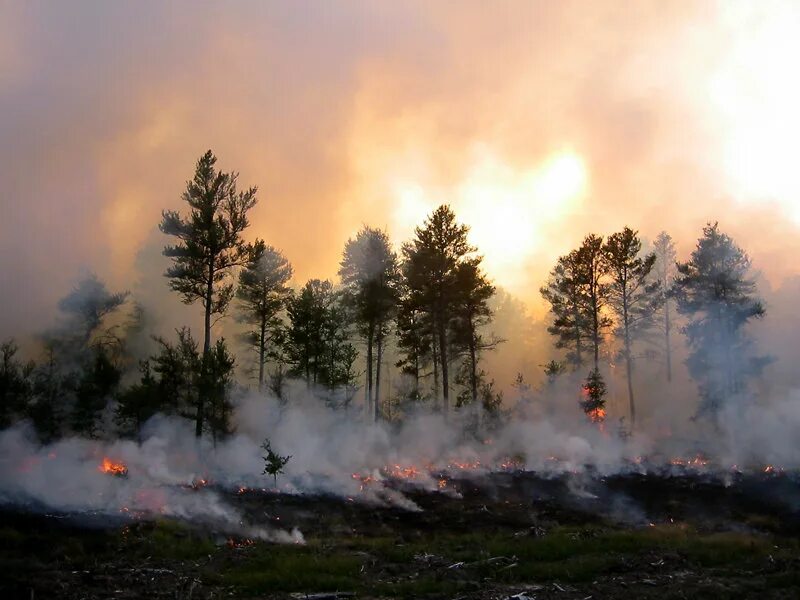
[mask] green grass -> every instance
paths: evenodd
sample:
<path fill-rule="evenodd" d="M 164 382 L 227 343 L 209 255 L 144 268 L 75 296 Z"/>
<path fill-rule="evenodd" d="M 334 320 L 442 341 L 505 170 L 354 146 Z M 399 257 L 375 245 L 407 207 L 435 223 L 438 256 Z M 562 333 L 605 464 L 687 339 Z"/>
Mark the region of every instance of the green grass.
<path fill-rule="evenodd" d="M 302 590 L 311 592 L 329 590 L 346 590 L 360 587 L 360 572 L 364 557 L 353 554 L 334 551 L 324 548 L 316 542 L 303 546 L 273 545 L 263 545 L 256 548 L 250 553 L 245 564 L 231 568 L 221 577 L 226 584 L 239 586 L 253 592 L 286 591 Z"/>
<path fill-rule="evenodd" d="M 555 581 L 566 582 L 589 581 L 605 574 L 629 570 L 632 561 L 648 553 L 671 552 L 697 567 L 724 569 L 719 575 L 741 576 L 742 570 L 762 562 L 767 554 L 776 554 L 771 540 L 763 536 L 737 533 L 703 534 L 681 525 L 633 530 L 590 527 L 556 528 L 543 537 L 516 537 L 507 533 L 481 534 L 443 534 L 400 544 L 391 537 L 366 537 L 346 538 L 335 543 L 312 540 L 305 546 L 258 546 L 243 560 L 223 571 L 221 581 L 253 593 L 272 591 L 320 591 L 343 590 L 408 597 L 456 593 L 484 581 L 504 583 Z M 442 565 L 465 562 L 459 569 L 431 568 L 413 558 L 424 553 L 440 556 Z M 486 564 L 478 562 L 496 556 L 514 557 L 516 565 L 508 569 L 507 563 Z M 376 583 L 371 574 L 377 570 L 392 583 Z M 775 578 L 774 586 L 785 585 L 788 580 Z"/>
<path fill-rule="evenodd" d="M 140 556 L 149 556 L 161 559 L 192 560 L 209 555 L 217 551 L 217 545 L 206 535 L 180 522 L 164 519 L 137 531 L 123 530 L 119 535 L 119 545 L 127 551 Z"/>
<path fill-rule="evenodd" d="M 731 588 L 756 592 L 761 588 L 774 589 L 785 595 L 800 588 L 800 577 L 791 567 L 800 557 L 800 540 L 763 534 L 699 532 L 683 523 L 632 530 L 606 525 L 562 526 L 551 529 L 542 537 L 516 536 L 510 531 L 456 532 L 415 532 L 410 536 L 377 532 L 372 536 L 355 536 L 348 533 L 309 539 L 307 545 L 282 545 L 261 543 L 233 549 L 216 541 L 203 531 L 180 522 L 166 519 L 151 523 L 133 524 L 120 531 L 29 531 L 11 524 L 0 528 L 0 566 L 22 582 L 44 563 L 67 563 L 70 569 L 90 568 L 101 557 L 114 553 L 136 561 L 196 561 L 205 583 L 233 587 L 240 593 L 256 596 L 272 592 L 296 592 L 353 591 L 362 594 L 409 598 L 456 596 L 487 585 L 558 582 L 578 583 L 632 571 L 638 577 L 652 571 L 649 564 L 666 558 L 666 568 L 703 571 L 736 584 Z M 501 556 L 510 560 L 488 563 L 485 559 Z M 426 554 L 435 556 L 427 561 L 416 557 Z M 465 563 L 459 568 L 447 569 L 455 563 Z"/>

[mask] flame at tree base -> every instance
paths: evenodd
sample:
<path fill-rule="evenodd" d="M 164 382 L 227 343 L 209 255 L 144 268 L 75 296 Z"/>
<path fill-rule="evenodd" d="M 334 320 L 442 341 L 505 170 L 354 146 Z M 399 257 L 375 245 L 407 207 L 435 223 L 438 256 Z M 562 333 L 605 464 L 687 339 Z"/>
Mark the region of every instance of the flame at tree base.
<path fill-rule="evenodd" d="M 586 412 L 587 416 L 592 423 L 603 423 L 606 418 L 606 412 L 604 408 L 600 407 L 594 409 Z"/>
<path fill-rule="evenodd" d="M 98 467 L 98 471 L 116 476 L 127 476 L 128 472 L 128 468 L 124 463 L 112 461 L 109 457 L 104 457 L 102 463 Z"/>

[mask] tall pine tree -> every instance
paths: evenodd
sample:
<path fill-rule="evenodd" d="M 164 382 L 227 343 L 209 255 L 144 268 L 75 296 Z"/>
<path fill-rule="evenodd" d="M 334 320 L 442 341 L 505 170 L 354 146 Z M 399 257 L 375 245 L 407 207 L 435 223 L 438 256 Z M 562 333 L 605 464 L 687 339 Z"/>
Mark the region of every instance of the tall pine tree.
<path fill-rule="evenodd" d="M 403 272 L 405 285 L 408 291 L 405 301 L 412 307 L 426 314 L 432 323 L 435 338 L 434 349 L 434 372 L 440 366 L 442 383 L 442 410 L 447 417 L 450 403 L 449 370 L 450 352 L 448 346 L 451 321 L 454 317 L 458 298 L 456 279 L 458 265 L 471 256 L 476 250 L 467 242 L 468 226 L 457 223 L 455 215 L 448 205 L 441 205 L 427 218 L 423 226 L 415 229 L 414 239 L 403 246 Z"/>
<path fill-rule="evenodd" d="M 478 426 L 481 427 L 483 407 L 478 405 L 479 375 L 478 363 L 481 351 L 492 348 L 497 344 L 497 340 L 488 340 L 481 334 L 481 328 L 491 321 L 492 315 L 488 302 L 495 293 L 495 288 L 487 279 L 480 267 L 481 257 L 472 257 L 458 264 L 455 275 L 455 285 L 456 299 L 454 317 L 451 323 L 453 345 L 457 348 L 463 348 L 466 355 L 465 364 L 469 386 L 469 397 L 473 406 L 477 406 Z"/>
<path fill-rule="evenodd" d="M 177 238 L 178 244 L 166 246 L 162 254 L 172 259 L 172 264 L 166 271 L 170 287 L 181 295 L 184 303 L 189 304 L 200 301 L 204 309 L 204 332 L 202 356 L 203 375 L 208 372 L 211 347 L 211 328 L 214 315 L 224 315 L 234 293 L 234 284 L 230 280 L 232 268 L 246 264 L 249 251 L 241 235 L 249 224 L 247 213 L 256 203 L 256 188 L 252 187 L 242 192 L 237 189 L 238 172 L 225 173 L 215 169 L 217 159 L 209 149 L 198 161 L 193 179 L 188 181 L 182 197 L 189 207 L 189 215 L 183 218 L 177 211 L 163 211 L 160 228 L 163 233 Z M 202 436 L 206 398 L 212 390 L 201 390 L 197 403 L 195 432 L 197 437 Z"/>
<path fill-rule="evenodd" d="M 258 368 L 258 390 L 263 393 L 265 382 L 265 366 L 270 357 L 269 344 L 274 344 L 281 333 L 283 326 L 280 316 L 291 296 L 291 290 L 287 285 L 293 273 L 290 263 L 282 253 L 271 246 L 267 246 L 262 240 L 257 240 L 252 251 L 252 255 L 245 268 L 239 274 L 239 283 L 236 294 L 239 305 L 239 321 L 246 323 L 253 328 L 245 334 L 245 341 L 257 352 Z"/>
<path fill-rule="evenodd" d="M 757 287 L 751 272 L 751 261 L 744 251 L 714 223 L 706 226 L 689 260 L 677 265 L 678 274 L 675 281 L 675 287 L 678 312 L 688 318 L 688 324 L 684 327 L 690 352 L 687 364 L 691 376 L 698 382 L 701 399 L 699 414 L 710 416 L 717 427 L 719 412 L 725 403 L 742 396 L 747 389 L 748 380 L 759 373 L 768 362 L 767 358 L 754 355 L 751 340 L 746 333 L 746 325 L 754 319 L 762 318 L 765 314 L 764 306 L 757 296 Z"/>
<path fill-rule="evenodd" d="M 374 421 L 380 418 L 380 380 L 382 357 L 389 324 L 397 308 L 399 279 L 398 255 L 392 250 L 388 235 L 379 229 L 364 226 L 353 239 L 349 239 L 345 245 L 339 271 L 339 275 L 344 288 L 344 300 L 360 334 L 366 343 L 366 370 L 367 384 L 365 388 L 366 408 Z M 373 367 L 375 363 L 374 389 L 373 394 Z M 377 356 L 372 355 L 375 348 Z"/>
<path fill-rule="evenodd" d="M 664 338 L 663 343 L 666 366 L 666 378 L 669 383 L 672 379 L 672 343 L 671 339 L 673 326 L 671 290 L 676 273 L 676 252 L 674 243 L 670 235 L 663 230 L 656 238 L 654 245 L 654 249 L 656 256 L 656 262 L 653 270 L 660 285 L 661 301 L 661 313 L 663 321 L 662 325 Z"/>
<path fill-rule="evenodd" d="M 641 256 L 642 245 L 637 232 L 625 226 L 622 231 L 609 236 L 603 247 L 605 266 L 610 281 L 608 285 L 608 304 L 616 320 L 616 335 L 622 342 L 621 354 L 625 364 L 628 392 L 631 428 L 635 426 L 636 418 L 633 379 L 633 348 L 634 342 L 644 337 L 653 327 L 655 314 L 661 300 L 660 283 L 651 281 L 650 275 L 657 257 L 654 253 Z"/>

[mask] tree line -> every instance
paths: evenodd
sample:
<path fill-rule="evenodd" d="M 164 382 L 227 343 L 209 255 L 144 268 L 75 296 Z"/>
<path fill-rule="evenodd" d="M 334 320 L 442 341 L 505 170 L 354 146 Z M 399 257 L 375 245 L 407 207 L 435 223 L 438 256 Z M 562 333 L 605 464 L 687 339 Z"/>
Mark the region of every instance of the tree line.
<path fill-rule="evenodd" d="M 447 415 L 453 401 L 458 406 L 484 401 L 488 411 L 497 407 L 497 396 L 480 365 L 481 354 L 494 344 L 485 342 L 480 328 L 492 319 L 488 303 L 495 291 L 483 271 L 477 250 L 467 242 L 468 227 L 458 223 L 452 210 L 444 204 L 431 214 L 397 255 L 385 231 L 366 225 L 344 245 L 337 281 L 310 279 L 296 291 L 290 285 L 294 270 L 282 252 L 259 239 L 246 243 L 243 234 L 249 225 L 248 212 L 257 204 L 257 188 L 238 190 L 238 173 L 217 170 L 217 159 L 210 150 L 200 158 L 182 196 L 187 212 L 163 211 L 159 229 L 174 240 L 162 253 L 172 261 L 165 274 L 169 286 L 185 304 L 201 306 L 204 326 L 199 340 L 187 326 L 177 330 L 175 340 L 154 336 L 158 351 L 138 363 L 138 379 L 127 386 L 120 385 L 132 359 L 126 343 L 131 334 L 147 327 L 140 306 L 130 315 L 122 315 L 129 293 L 109 291 L 94 275 L 81 282 L 60 304 L 62 312 L 74 313 L 81 326 L 71 322 L 68 328 L 80 334 L 54 332 L 44 337 L 47 359 L 37 365 L 20 363 L 13 340 L 2 346 L 4 360 L 0 378 L 1 424 L 29 417 L 45 441 L 72 432 L 91 437 L 107 434 L 109 406 L 113 406 L 114 427 L 122 435 L 138 436 L 145 421 L 157 412 L 193 419 L 196 435 L 223 436 L 231 432 L 230 416 L 236 395 L 244 392 L 233 377 L 237 361 L 226 338 L 213 339 L 214 323 L 230 314 L 246 329 L 236 343 L 249 351 L 256 367 L 258 389 L 285 401 L 288 380 L 302 380 L 310 392 L 335 407 L 349 407 L 363 378 L 365 416 L 372 422 L 385 418 L 381 390 L 385 350 L 390 339 L 397 341 L 398 368 L 412 382 L 399 396 L 398 402 L 430 402 Z M 113 347 L 104 340 L 120 329 L 119 319 L 127 320 Z M 364 370 L 360 370 L 358 345 L 364 347 Z M 461 390 L 453 399 L 452 382 Z"/>
<path fill-rule="evenodd" d="M 245 391 L 233 375 L 237 366 L 252 363 L 258 390 L 286 403 L 288 381 L 299 380 L 324 403 L 348 410 L 362 388 L 364 418 L 372 422 L 392 416 L 383 394 L 385 357 L 391 343 L 404 384 L 391 391 L 391 401 L 411 406 L 425 401 L 447 416 L 454 407 L 472 407 L 473 427 L 481 429 L 487 416 L 497 419 L 503 398 L 481 366 L 482 356 L 502 341 L 487 332 L 493 316 L 490 302 L 496 291 L 482 267 L 482 255 L 468 241 L 469 230 L 446 204 L 433 211 L 396 253 L 386 231 L 365 225 L 343 247 L 337 281 L 311 279 L 297 289 L 292 288 L 293 267 L 281 251 L 260 239 L 245 241 L 249 213 L 257 203 L 257 187 L 239 190 L 238 173 L 220 171 L 210 150 L 199 159 L 182 195 L 185 212 L 164 210 L 159 228 L 171 240 L 162 253 L 170 259 L 166 281 L 183 303 L 202 307 L 203 329 L 199 340 L 187 326 L 176 331 L 174 339 L 153 336 L 156 350 L 144 360 L 135 361 L 130 340 L 147 333 L 147 317 L 127 292 L 113 292 L 94 275 L 84 279 L 58 304 L 65 324 L 41 337 L 45 351 L 38 363 L 21 361 L 13 339 L 0 345 L 0 427 L 27 418 L 45 442 L 73 432 L 90 437 L 117 434 L 138 437 L 146 420 L 158 412 L 192 419 L 196 436 L 230 434 L 233 404 Z M 769 361 L 754 354 L 744 325 L 764 315 L 747 255 L 715 224 L 708 224 L 688 261 L 679 263 L 669 234 L 660 233 L 651 252 L 644 252 L 639 234 L 628 227 L 606 238 L 589 234 L 578 248 L 559 258 L 541 292 L 552 312 L 549 330 L 559 355 L 544 368 L 551 383 L 566 371 L 587 372 L 580 401 L 588 415 L 597 415 L 605 403 L 603 348 L 612 345 L 625 366 L 631 425 L 636 424 L 635 365 L 640 351 L 659 347 L 666 360 L 666 379 L 672 379 L 671 343 L 679 316 L 689 349 L 688 372 L 698 383 L 702 413 L 715 418 L 726 399 L 745 393 L 748 383 Z M 244 362 L 225 338 L 213 339 L 214 323 L 230 315 L 245 329 L 234 344 L 247 352 Z"/>
<path fill-rule="evenodd" d="M 759 374 L 771 359 L 756 354 L 744 325 L 765 315 L 763 303 L 758 297 L 749 256 L 715 223 L 705 226 L 694 250 L 686 262 L 677 262 L 674 241 L 665 231 L 655 238 L 653 251 L 644 253 L 638 232 L 626 227 L 604 239 L 596 234 L 587 235 L 579 247 L 558 259 L 541 293 L 550 306 L 552 322 L 547 331 L 554 337 L 556 347 L 565 351 L 563 362 L 554 361 L 546 367 L 551 376 L 567 370 L 580 371 L 589 368 L 584 384 L 583 409 L 592 416 L 604 408 L 606 388 L 601 369 L 601 348 L 614 342 L 616 351 L 609 359 L 624 362 L 631 428 L 635 427 L 636 417 L 634 365 L 637 358 L 655 354 L 659 350 L 665 361 L 667 382 L 672 381 L 672 338 L 674 334 L 674 311 L 686 320 L 681 332 L 685 334 L 689 355 L 686 363 L 691 377 L 697 382 L 701 401 L 698 414 L 708 416 L 717 425 L 720 410 L 724 403 L 746 393 L 749 379 Z"/>

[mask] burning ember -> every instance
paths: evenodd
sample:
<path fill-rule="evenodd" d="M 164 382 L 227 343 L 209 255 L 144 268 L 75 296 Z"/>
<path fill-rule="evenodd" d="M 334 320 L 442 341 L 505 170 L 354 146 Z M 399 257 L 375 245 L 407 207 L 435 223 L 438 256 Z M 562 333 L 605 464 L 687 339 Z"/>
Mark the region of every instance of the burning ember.
<path fill-rule="evenodd" d="M 453 460 L 447 464 L 447 468 L 451 469 L 466 470 L 476 470 L 482 467 L 480 460 L 468 461 L 457 461 Z"/>
<path fill-rule="evenodd" d="M 589 419 L 593 423 L 603 423 L 606 418 L 606 412 L 604 408 L 597 408 L 592 410 L 591 410 L 586 413 Z"/>
<path fill-rule="evenodd" d="M 191 487 L 196 490 L 206 487 L 210 484 L 210 480 L 206 478 L 196 478 L 191 482 Z"/>
<path fill-rule="evenodd" d="M 701 467 L 706 467 L 711 461 L 699 454 L 694 457 L 689 459 L 679 458 L 672 458 L 669 462 L 673 465 L 692 467 L 698 468 Z"/>
<path fill-rule="evenodd" d="M 246 548 L 255 544 L 254 540 L 247 538 L 237 539 L 232 537 L 228 538 L 226 544 L 229 548 L 234 549 Z"/>
<path fill-rule="evenodd" d="M 104 457 L 102 463 L 98 467 L 98 471 L 116 476 L 127 476 L 128 472 L 127 466 L 120 462 L 113 462 L 109 457 Z"/>
<path fill-rule="evenodd" d="M 369 475 L 363 475 L 359 473 L 353 473 L 352 476 L 353 479 L 360 481 L 360 491 L 364 491 L 364 489 L 377 481 L 376 477 Z"/>
<path fill-rule="evenodd" d="M 499 463 L 499 469 L 506 471 L 514 471 L 523 469 L 525 465 L 524 461 L 518 458 L 510 457 L 503 460 Z"/>
<path fill-rule="evenodd" d="M 386 468 L 385 471 L 388 476 L 399 479 L 416 479 L 420 473 L 419 469 L 415 465 L 404 466 L 396 464 Z"/>

